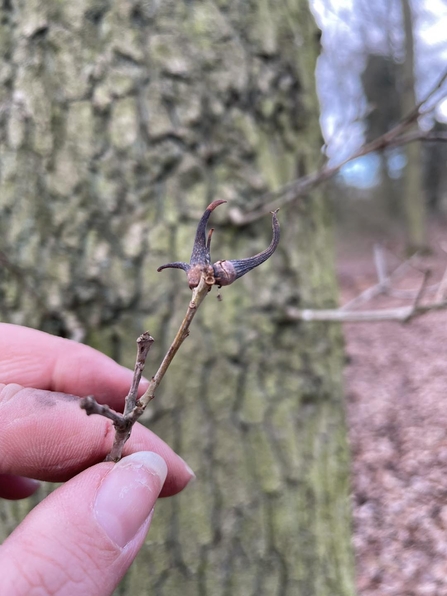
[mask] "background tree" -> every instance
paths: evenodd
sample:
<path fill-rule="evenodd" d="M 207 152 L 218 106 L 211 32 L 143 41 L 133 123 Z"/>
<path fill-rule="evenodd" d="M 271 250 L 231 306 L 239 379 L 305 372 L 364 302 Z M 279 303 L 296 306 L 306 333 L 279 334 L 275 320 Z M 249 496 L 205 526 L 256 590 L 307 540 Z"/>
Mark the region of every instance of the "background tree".
<path fill-rule="evenodd" d="M 367 127 L 365 137 L 366 143 L 388 131 L 413 109 L 417 102 L 415 89 L 414 28 L 412 10 L 408 0 L 401 0 L 402 16 L 402 47 L 403 60 L 397 60 L 395 49 L 391 46 L 387 47 L 388 54 L 369 54 L 364 72 L 362 74 L 362 84 L 368 105 L 366 120 Z M 419 143 L 409 143 L 404 149 L 406 164 L 403 170 L 401 181 L 395 181 L 390 174 L 390 159 L 393 155 L 392 151 L 386 150 L 379 153 L 381 185 L 379 191 L 385 213 L 395 217 L 401 215 L 405 224 L 406 241 L 409 251 L 426 247 L 426 209 L 422 175 L 421 147 Z M 397 28 L 396 24 L 388 21 L 387 26 Z"/>
<path fill-rule="evenodd" d="M 365 142 L 369 142 L 384 134 L 399 122 L 402 117 L 401 100 L 399 90 L 399 72 L 402 67 L 389 57 L 378 54 L 368 54 L 366 65 L 361 77 L 362 85 L 368 106 L 366 120 Z M 398 186 L 390 174 L 389 162 L 390 152 L 385 150 L 378 153 L 380 164 L 380 175 L 381 183 L 379 193 L 380 204 L 385 214 L 395 217 L 400 214 L 401 209 Z"/>
<path fill-rule="evenodd" d="M 426 189 L 427 205 L 428 209 L 437 216 L 442 215 L 446 216 L 447 182 L 447 144 L 444 142 L 434 142 L 423 145 L 423 151 L 422 155 L 423 166 L 424 188 Z M 432 130 L 435 133 L 447 134 L 447 124 L 436 120 Z"/>
<path fill-rule="evenodd" d="M 45 3 L 3 2 L 0 29 L 0 216 L 0 304 L 2 320 L 29 325 L 89 343 L 129 366 L 133 362 L 135 337 L 148 328 L 157 341 L 145 371 L 150 376 L 178 325 L 190 295 L 181 271 L 156 273 L 157 266 L 169 260 L 187 261 L 198 215 L 211 200 L 219 198 L 245 209 L 261 194 L 316 168 L 321 144 L 314 76 L 319 34 L 305 0 L 284 4 L 269 2 L 144 2 L 139 0 L 62 3 L 51 0 Z M 119 590 L 124 594 L 266 594 L 353 594 L 348 498 L 348 462 L 340 380 L 342 358 L 339 330 L 322 324 L 304 325 L 287 321 L 282 313 L 288 305 L 327 307 L 335 305 L 330 216 L 322 191 L 316 191 L 305 201 L 280 213 L 283 232 L 281 245 L 270 262 L 222 292 L 223 302 L 207 298 L 187 342 L 146 415 L 146 423 L 174 447 L 193 467 L 199 480 L 179 497 L 160 503 L 147 543 Z M 222 208 L 213 215 L 213 256 L 238 259 L 263 249 L 270 238 L 270 217 L 242 229 L 233 226 Z M 8 532 L 33 503 L 2 503 L 1 514 Z"/>
<path fill-rule="evenodd" d="M 323 29 L 323 52 L 319 70 L 319 89 L 322 106 L 322 121 L 331 165 L 337 165 L 356 153 L 365 141 L 369 141 L 393 127 L 435 88 L 444 71 L 445 64 L 443 34 L 445 14 L 427 6 L 407 0 L 396 3 L 380 1 L 373 3 L 357 0 L 349 6 L 337 7 L 323 0 L 314 0 Z M 421 143 L 411 144 L 386 150 L 381 154 L 371 155 L 342 169 L 342 177 L 352 187 L 351 194 L 358 194 L 361 199 L 378 195 L 376 205 L 370 204 L 372 217 L 378 220 L 381 214 L 375 206 L 384 205 L 380 226 L 385 234 L 388 227 L 395 238 L 399 219 L 409 250 L 426 245 L 426 199 L 421 166 Z M 441 84 L 424 105 L 410 135 L 423 135 L 433 123 L 435 115 L 443 122 L 446 113 L 445 90 Z M 359 205 L 358 210 L 364 214 L 365 209 Z"/>
<path fill-rule="evenodd" d="M 404 172 L 403 209 L 406 225 L 407 245 L 410 250 L 427 249 L 426 224 L 426 206 L 423 188 L 421 148 L 420 143 L 411 143 L 406 146 L 405 152 L 407 161 Z M 404 30 L 405 59 L 403 64 L 402 99 L 402 110 L 405 115 L 416 105 L 414 43 L 414 26 L 412 10 L 409 0 L 401 0 Z M 419 126 L 416 121 L 415 127 Z"/>

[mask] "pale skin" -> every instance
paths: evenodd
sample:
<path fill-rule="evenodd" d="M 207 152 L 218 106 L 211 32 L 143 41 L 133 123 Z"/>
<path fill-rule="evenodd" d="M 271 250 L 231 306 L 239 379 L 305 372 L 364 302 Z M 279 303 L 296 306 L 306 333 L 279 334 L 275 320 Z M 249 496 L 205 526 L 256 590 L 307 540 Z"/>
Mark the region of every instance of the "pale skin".
<path fill-rule="evenodd" d="M 31 512 L 0 547 L 0 574 L 3 593 L 13 596 L 40 594 L 63 596 L 78 595 L 105 596 L 111 594 L 133 561 L 146 536 L 157 497 L 174 495 L 183 489 L 193 476 L 188 466 L 170 447 L 150 431 L 137 422 L 124 449 L 123 458 L 118 464 L 102 462 L 112 446 L 114 434 L 110 421 L 100 416 L 87 417 L 77 402 L 79 397 L 93 394 L 99 403 L 106 403 L 116 410 L 121 409 L 132 379 L 132 372 L 122 367 L 106 356 L 84 345 L 19 326 L 0 324 L 0 498 L 19 499 L 32 495 L 39 487 L 37 480 L 65 482 Z M 141 382 L 141 394 L 147 388 L 147 382 Z"/>

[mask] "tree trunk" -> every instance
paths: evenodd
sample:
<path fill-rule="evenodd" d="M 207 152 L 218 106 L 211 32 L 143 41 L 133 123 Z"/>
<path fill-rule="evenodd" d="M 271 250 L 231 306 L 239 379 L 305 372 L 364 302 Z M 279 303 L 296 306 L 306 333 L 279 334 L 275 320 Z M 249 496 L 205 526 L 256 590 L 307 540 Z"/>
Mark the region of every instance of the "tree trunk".
<path fill-rule="evenodd" d="M 405 149 L 407 161 L 404 173 L 404 178 L 402 202 L 406 226 L 407 248 L 411 253 L 417 250 L 427 250 L 426 225 L 426 207 L 422 181 L 423 180 L 421 146 L 419 142 L 407 144 Z M 414 43 L 412 14 L 409 0 L 401 0 L 405 37 L 405 60 L 403 66 L 402 107 L 402 113 L 405 115 L 411 111 L 416 104 L 415 83 Z"/>
<path fill-rule="evenodd" d="M 0 31 L 0 185 L 0 299 L 2 319 L 85 341 L 131 367 L 137 336 L 147 328 L 157 340 L 144 373 L 153 374 L 187 307 L 189 292 L 182 271 L 156 272 L 156 267 L 170 260 L 188 261 L 198 217 L 211 200 L 222 198 L 244 209 L 262 193 L 316 168 L 321 144 L 314 76 L 318 47 L 317 29 L 305 0 L 246 2 L 81 1 L 64 2 L 3 3 Z M 160 501 L 147 543 L 116 593 L 137 595 L 353 595 L 347 447 L 341 387 L 342 345 L 337 326 L 292 323 L 283 316 L 284 306 L 331 307 L 335 302 L 330 213 L 321 190 L 298 205 L 290 205 L 278 213 L 283 232 L 279 250 L 260 268 L 222 291 L 222 303 L 211 293 L 198 314 L 188 338 L 145 417 L 145 423 L 178 451 L 196 471 L 197 482 L 175 498 Z M 213 212 L 213 259 L 249 257 L 270 243 L 270 217 L 242 229 L 230 224 L 224 206 Z M 8 532 L 34 501 L 1 504 Z"/>

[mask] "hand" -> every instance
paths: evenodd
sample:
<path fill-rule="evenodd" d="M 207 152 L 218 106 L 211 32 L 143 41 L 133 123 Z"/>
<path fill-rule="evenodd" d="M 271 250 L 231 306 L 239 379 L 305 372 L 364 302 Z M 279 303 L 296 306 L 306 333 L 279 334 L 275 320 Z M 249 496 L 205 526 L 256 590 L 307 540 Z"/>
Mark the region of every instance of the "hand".
<path fill-rule="evenodd" d="M 123 459 L 117 464 L 101 463 L 111 448 L 114 432 L 110 422 L 101 416 L 87 417 L 77 402 L 77 396 L 94 395 L 98 402 L 105 403 L 118 410 L 122 407 L 132 379 L 132 373 L 104 355 L 87 346 L 14 325 L 0 323 L 0 498 L 19 499 L 31 495 L 40 485 L 35 479 L 54 482 L 68 481 L 40 502 L 0 547 L 1 593 L 16 596 L 32 594 L 103 596 L 110 595 L 133 561 L 146 536 L 157 497 L 173 495 L 182 490 L 193 476 L 188 466 L 162 440 L 137 422 L 125 447 Z"/>

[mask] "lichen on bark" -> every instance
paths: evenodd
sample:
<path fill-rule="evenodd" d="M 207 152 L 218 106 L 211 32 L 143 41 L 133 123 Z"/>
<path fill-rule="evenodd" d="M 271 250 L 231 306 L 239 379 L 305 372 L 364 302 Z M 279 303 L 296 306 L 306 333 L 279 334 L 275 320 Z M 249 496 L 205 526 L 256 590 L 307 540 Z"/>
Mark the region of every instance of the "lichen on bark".
<path fill-rule="evenodd" d="M 156 267 L 169 260 L 188 261 L 198 214 L 214 199 L 225 199 L 245 209 L 263 193 L 314 169 L 321 153 L 314 71 L 318 51 L 317 30 L 306 1 L 274 2 L 159 2 L 86 0 L 75 5 L 51 0 L 28 7 L 9 2 L 2 7 L 0 115 L 0 249 L 9 261 L 0 271 L 0 310 L 2 319 L 81 339 L 131 366 L 135 339 L 145 328 L 157 339 L 145 370 L 150 376 L 174 335 L 190 296 L 182 275 L 176 271 L 157 275 Z M 282 314 L 286 306 L 331 307 L 336 302 L 329 214 L 323 192 L 317 190 L 298 205 L 288 206 L 279 213 L 284 237 L 272 260 L 223 291 L 222 303 L 209 296 L 193 324 L 191 334 L 147 412 L 145 422 L 177 450 L 194 468 L 199 480 L 178 497 L 160 502 L 147 542 L 117 593 L 175 595 L 282 594 L 344 595 L 353 594 L 348 497 L 348 460 L 340 378 L 342 358 L 340 335 L 335 326 L 286 322 Z M 271 232 L 269 218 L 239 229 L 216 211 L 214 218 L 213 256 L 234 259 L 257 253 L 264 248 Z M 24 514 L 26 505 L 1 505 L 11 525 Z"/>

